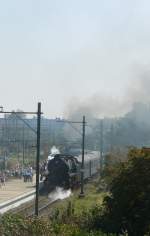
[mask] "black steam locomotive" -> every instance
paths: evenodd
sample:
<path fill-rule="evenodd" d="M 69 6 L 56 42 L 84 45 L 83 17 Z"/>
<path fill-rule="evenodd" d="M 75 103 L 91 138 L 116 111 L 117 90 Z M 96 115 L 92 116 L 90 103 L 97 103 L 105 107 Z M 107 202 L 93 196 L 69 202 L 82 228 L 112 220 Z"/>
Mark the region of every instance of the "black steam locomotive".
<path fill-rule="evenodd" d="M 45 178 L 41 186 L 40 191 L 41 194 L 47 194 L 54 190 L 57 187 L 62 187 L 63 189 L 67 189 L 72 188 L 80 184 L 81 168 L 81 159 L 82 159 L 81 155 L 76 157 L 72 156 L 73 155 L 61 154 L 56 154 L 52 156 L 51 160 L 48 161 L 47 166 L 47 170 L 44 174 Z M 98 172 L 99 164 L 99 157 L 98 152 L 89 152 L 85 154 L 84 175 L 84 179 L 87 179 Z"/>

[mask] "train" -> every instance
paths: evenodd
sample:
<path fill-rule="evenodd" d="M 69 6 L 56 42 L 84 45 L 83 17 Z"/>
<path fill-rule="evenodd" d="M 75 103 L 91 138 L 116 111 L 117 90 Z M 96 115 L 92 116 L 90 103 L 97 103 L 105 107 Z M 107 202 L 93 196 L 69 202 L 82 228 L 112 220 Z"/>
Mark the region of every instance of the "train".
<path fill-rule="evenodd" d="M 44 174 L 44 179 L 41 185 L 40 186 L 40 193 L 41 195 L 50 193 L 51 192 L 57 188 L 55 187 L 60 187 L 66 190 L 68 189 L 72 189 L 76 186 L 80 185 L 81 174 L 82 168 L 82 155 L 74 156 L 75 155 L 65 154 L 53 154 L 49 156 L 47 163 L 46 170 Z M 84 181 L 88 179 L 94 175 L 99 171 L 100 163 L 100 161 L 99 152 L 93 151 L 86 151 L 84 157 Z"/>

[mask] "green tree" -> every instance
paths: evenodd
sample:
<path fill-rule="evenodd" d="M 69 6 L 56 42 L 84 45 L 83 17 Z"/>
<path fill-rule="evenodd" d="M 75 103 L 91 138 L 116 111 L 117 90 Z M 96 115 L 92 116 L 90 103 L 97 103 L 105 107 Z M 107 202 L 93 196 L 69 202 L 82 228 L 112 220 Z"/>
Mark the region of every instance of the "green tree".
<path fill-rule="evenodd" d="M 101 180 L 104 181 L 107 187 L 108 190 L 109 188 L 111 183 L 114 177 L 118 174 L 118 170 L 119 170 L 121 166 L 127 159 L 128 150 L 124 148 L 114 148 L 112 152 L 109 153 L 103 157 L 104 167 L 101 176 Z"/>
<path fill-rule="evenodd" d="M 127 230 L 129 236 L 142 236 L 148 232 L 148 228 L 150 224 L 150 213 L 149 215 L 150 209 L 150 151 L 146 149 L 139 150 L 135 149 L 132 149 L 129 154 L 129 159 L 126 163 L 121 165 L 117 175 L 114 178 L 112 182 L 110 187 L 110 191 L 111 195 L 104 198 L 105 212 L 102 219 L 104 221 L 102 227 L 112 232 L 120 233 Z M 113 230 L 112 230 L 110 226 L 113 226 Z"/>

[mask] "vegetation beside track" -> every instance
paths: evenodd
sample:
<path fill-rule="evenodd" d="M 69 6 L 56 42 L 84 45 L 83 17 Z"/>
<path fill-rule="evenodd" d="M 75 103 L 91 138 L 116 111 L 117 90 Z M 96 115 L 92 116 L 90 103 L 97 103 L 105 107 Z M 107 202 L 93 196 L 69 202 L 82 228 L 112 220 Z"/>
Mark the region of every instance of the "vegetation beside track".
<path fill-rule="evenodd" d="M 131 149 L 128 155 L 128 159 L 121 162 L 115 163 L 109 162 L 105 164 L 105 169 L 103 175 L 103 179 L 106 183 L 94 180 L 92 183 L 88 183 L 85 187 L 85 198 L 78 198 L 79 191 L 76 191 L 74 195 L 67 199 L 50 208 L 47 209 L 47 217 L 39 218 L 27 218 L 13 215 L 6 215 L 1 219 L 0 226 L 0 235 L 7 236 L 25 236 L 29 235 L 56 236 L 111 236 L 127 235 L 130 236 L 146 236 L 150 235 L 150 217 L 149 213 L 150 205 L 150 186 L 149 182 L 150 176 L 150 149 L 142 148 L 144 149 Z M 102 191 L 102 184 L 110 193 L 106 193 Z"/>
<path fill-rule="evenodd" d="M 100 193 L 97 189 L 97 184 L 99 183 L 95 179 L 94 182 L 89 183 L 85 185 L 85 198 L 79 198 L 79 190 L 75 191 L 75 193 L 68 199 L 59 202 L 49 209 L 47 213 L 47 217 L 43 216 L 38 218 L 30 217 L 30 218 L 15 214 L 6 214 L 1 218 L 0 225 L 0 235 L 7 236 L 26 236 L 30 235 L 48 236 L 104 236 L 107 235 L 99 231 L 86 230 L 86 228 L 84 227 L 88 217 L 87 215 L 88 209 L 92 209 L 96 204 L 101 205 L 105 193 Z"/>
<path fill-rule="evenodd" d="M 104 196 L 106 196 L 106 192 L 102 191 L 99 191 L 99 177 L 97 177 L 89 183 L 85 184 L 84 188 L 84 192 L 85 196 L 82 198 L 79 197 L 80 191 L 80 189 L 77 190 L 73 192 L 71 196 L 68 198 L 55 204 L 54 205 L 50 211 L 48 216 L 50 217 L 52 214 L 56 212 L 62 214 L 65 210 L 69 211 L 68 207 L 69 209 L 69 206 L 74 214 L 74 215 L 78 216 L 82 215 L 82 213 L 88 209 L 92 208 L 96 205 L 101 205 L 103 201 Z"/>
<path fill-rule="evenodd" d="M 84 229 L 82 229 L 78 226 L 76 224 L 70 223 L 69 225 L 64 223 L 58 224 L 51 223 L 50 221 L 42 218 L 26 218 L 16 215 L 5 215 L 2 219 L 0 223 L 0 235 L 7 236 L 105 236 L 107 235 L 100 232 L 88 232 Z"/>

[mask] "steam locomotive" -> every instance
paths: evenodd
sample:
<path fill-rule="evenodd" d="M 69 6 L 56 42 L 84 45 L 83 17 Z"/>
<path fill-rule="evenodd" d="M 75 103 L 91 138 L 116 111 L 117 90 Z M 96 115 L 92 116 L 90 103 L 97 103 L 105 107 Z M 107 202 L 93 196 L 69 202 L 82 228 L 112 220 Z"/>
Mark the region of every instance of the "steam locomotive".
<path fill-rule="evenodd" d="M 80 178 L 82 169 L 81 168 L 81 163 L 82 157 L 81 155 L 77 156 L 70 155 L 66 154 L 53 154 L 49 159 L 44 176 L 44 180 L 40 188 L 40 193 L 41 195 L 50 193 L 52 191 L 57 187 L 61 187 L 64 189 L 68 189 L 73 188 L 78 185 L 80 184 Z M 86 152 L 84 158 L 85 158 L 84 167 L 84 180 L 88 179 L 90 177 L 98 172 L 99 164 L 99 156 L 98 152 Z"/>

